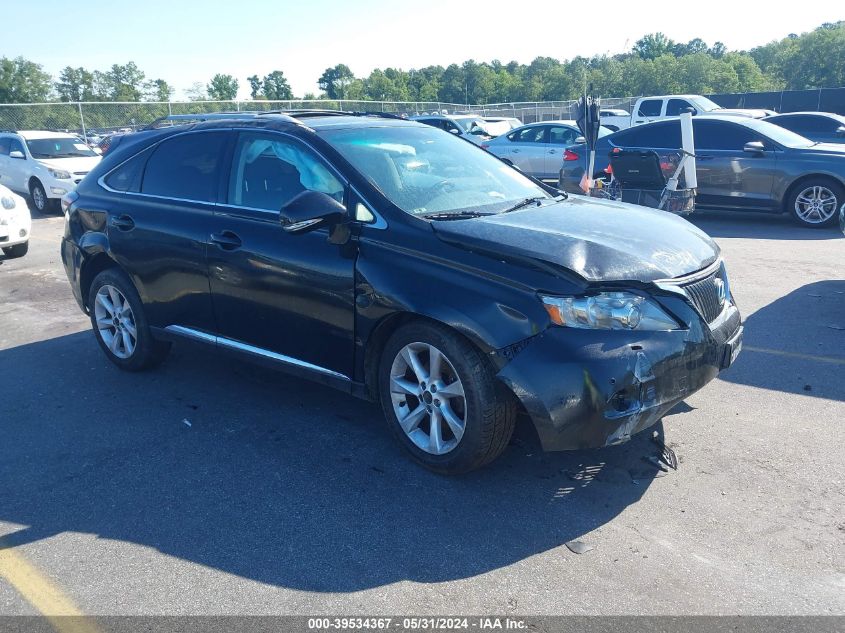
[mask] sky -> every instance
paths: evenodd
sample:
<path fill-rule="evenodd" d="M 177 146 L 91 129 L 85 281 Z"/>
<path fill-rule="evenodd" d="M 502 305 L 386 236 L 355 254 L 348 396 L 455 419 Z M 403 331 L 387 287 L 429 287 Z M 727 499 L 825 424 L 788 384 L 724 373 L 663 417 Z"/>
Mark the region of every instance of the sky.
<path fill-rule="evenodd" d="M 86 0 L 68 5 L 65 0 L 0 0 L 6 26 L 0 46 L 0 57 L 24 57 L 42 65 L 54 77 L 66 66 L 105 70 L 113 64 L 134 61 L 150 79 L 163 78 L 177 89 L 174 99 L 184 98 L 184 91 L 197 81 L 205 83 L 216 73 L 232 74 L 240 81 L 240 98 L 249 97 L 247 76 L 283 70 L 296 96 L 318 91 L 317 80 L 326 68 L 345 62 L 357 76 L 365 76 L 375 68 L 416 68 L 474 60 L 528 63 L 538 55 L 560 59 L 626 51 L 644 34 L 659 31 L 682 43 L 699 36 L 710 45 L 719 40 L 732 50 L 743 50 L 845 18 L 845 0 L 801 0 L 799 9 L 778 10 L 779 0 L 693 0 L 642 5 L 637 2 L 498 1 L 389 0 L 303 0 L 288 3 L 283 0 L 180 0 Z M 587 21 L 581 17 L 583 7 L 606 6 Z M 14 25 L 38 24 L 38 28 L 7 28 Z M 48 24 L 56 25 L 53 37 Z"/>

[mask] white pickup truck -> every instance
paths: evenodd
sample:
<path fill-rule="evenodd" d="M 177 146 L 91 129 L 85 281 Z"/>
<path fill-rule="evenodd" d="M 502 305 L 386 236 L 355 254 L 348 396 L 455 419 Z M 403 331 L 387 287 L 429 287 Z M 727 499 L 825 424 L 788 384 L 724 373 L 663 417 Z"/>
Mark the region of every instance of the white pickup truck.
<path fill-rule="evenodd" d="M 759 109 L 725 109 L 709 99 L 700 95 L 667 95 L 665 96 L 641 97 L 635 103 L 633 113 L 629 115 L 623 111 L 606 109 L 601 111 L 600 116 L 602 125 L 614 131 L 649 122 L 678 116 L 687 109 L 691 107 L 693 116 L 705 116 L 709 114 L 730 115 L 752 118 L 761 118 L 774 114 L 774 111 Z"/>

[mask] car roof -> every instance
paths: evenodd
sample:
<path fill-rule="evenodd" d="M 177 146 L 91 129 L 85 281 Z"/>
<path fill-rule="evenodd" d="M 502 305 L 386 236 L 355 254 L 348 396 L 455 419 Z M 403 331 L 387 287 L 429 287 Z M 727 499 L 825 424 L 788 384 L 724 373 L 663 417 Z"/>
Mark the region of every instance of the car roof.
<path fill-rule="evenodd" d="M 553 120 L 541 121 L 526 124 L 521 127 L 530 127 L 549 124 L 568 125 L 573 127 L 577 127 L 577 121 L 570 119 L 565 120 L 561 119 L 557 120 Z"/>
<path fill-rule="evenodd" d="M 821 116 L 833 118 L 842 119 L 844 116 L 836 113 L 813 111 L 797 111 L 795 112 L 790 112 L 778 113 L 765 118 L 765 119 L 777 117 L 796 116 Z"/>
<path fill-rule="evenodd" d="M 77 138 L 77 135 L 68 133 L 39 130 L 20 130 L 20 131 L 15 132 L 26 140 L 32 140 L 52 138 Z"/>
<path fill-rule="evenodd" d="M 264 129 L 289 130 L 293 127 L 313 131 L 330 128 L 338 129 L 343 128 L 390 127 L 401 126 L 426 127 L 422 124 L 388 113 L 361 113 L 319 110 L 298 111 L 246 113 L 241 116 L 216 117 L 184 126 L 187 129 L 203 129 L 239 127 L 252 127 Z M 167 129 L 183 126 L 174 126 Z"/>

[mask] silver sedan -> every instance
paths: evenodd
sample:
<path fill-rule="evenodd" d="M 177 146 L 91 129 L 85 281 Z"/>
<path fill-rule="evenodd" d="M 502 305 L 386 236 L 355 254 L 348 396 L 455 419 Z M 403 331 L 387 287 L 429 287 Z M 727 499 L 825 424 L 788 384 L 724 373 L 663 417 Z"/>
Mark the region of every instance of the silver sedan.
<path fill-rule="evenodd" d="M 508 163 L 517 167 L 525 173 L 539 179 L 557 179 L 561 168 L 564 154 L 567 147 L 583 142 L 583 137 L 575 122 L 570 120 L 540 122 L 525 125 L 503 135 L 482 143 L 481 146 Z M 613 132 L 608 128 L 600 127 L 599 138 Z"/>

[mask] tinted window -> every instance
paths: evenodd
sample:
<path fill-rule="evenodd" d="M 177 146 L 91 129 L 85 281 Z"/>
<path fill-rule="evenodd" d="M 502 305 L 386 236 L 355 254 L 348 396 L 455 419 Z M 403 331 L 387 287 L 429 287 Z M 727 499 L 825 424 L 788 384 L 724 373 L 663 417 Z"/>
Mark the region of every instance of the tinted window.
<path fill-rule="evenodd" d="M 775 118 L 772 122 L 784 128 L 800 134 L 809 133 L 832 133 L 836 131 L 840 125 L 837 121 L 825 117 L 805 115 L 799 115 L 779 118 Z"/>
<path fill-rule="evenodd" d="M 146 150 L 125 162 L 106 176 L 104 182 L 108 187 L 117 191 L 126 192 L 139 192 L 141 177 L 146 162 L 150 155 L 151 150 Z"/>
<path fill-rule="evenodd" d="M 660 116 L 662 107 L 662 100 L 658 99 L 654 100 L 646 100 L 641 102 L 638 112 L 639 116 L 651 117 L 656 116 Z"/>
<path fill-rule="evenodd" d="M 575 143 L 575 139 L 580 136 L 580 132 L 567 127 L 559 126 L 551 126 L 549 129 L 549 142 L 553 144 L 564 145 L 571 145 Z"/>
<path fill-rule="evenodd" d="M 216 201 L 219 179 L 219 163 L 224 149 L 226 133 L 203 133 L 187 134 L 163 141 L 153 152 L 144 171 L 141 193 L 184 199 L 211 202 Z"/>
<path fill-rule="evenodd" d="M 8 155 L 10 150 L 10 140 L 9 136 L 4 138 L 0 138 L 0 155 Z"/>
<path fill-rule="evenodd" d="M 666 115 L 669 116 L 678 116 L 687 109 L 693 107 L 688 101 L 681 99 L 670 99 L 667 104 Z"/>
<path fill-rule="evenodd" d="M 612 137 L 612 142 L 616 145 L 621 147 L 677 149 L 681 147 L 680 121 L 668 121 L 653 124 L 638 126 L 621 131 Z"/>
<path fill-rule="evenodd" d="M 516 131 L 508 137 L 511 141 L 522 143 L 541 143 L 545 141 L 545 136 L 546 126 L 539 125 L 537 126 L 527 127 Z"/>
<path fill-rule="evenodd" d="M 697 118 L 694 122 L 694 141 L 696 149 L 709 150 L 729 150 L 742 151 L 746 143 L 754 141 L 766 141 L 763 137 L 742 126 L 722 121 L 708 121 Z"/>
<path fill-rule="evenodd" d="M 229 203 L 234 205 L 278 211 L 295 196 L 307 190 L 318 191 L 329 195 L 339 202 L 343 202 L 344 186 L 315 154 L 308 148 L 279 135 L 266 135 L 254 133 L 244 133 L 239 136 L 233 160 L 229 190 Z"/>

